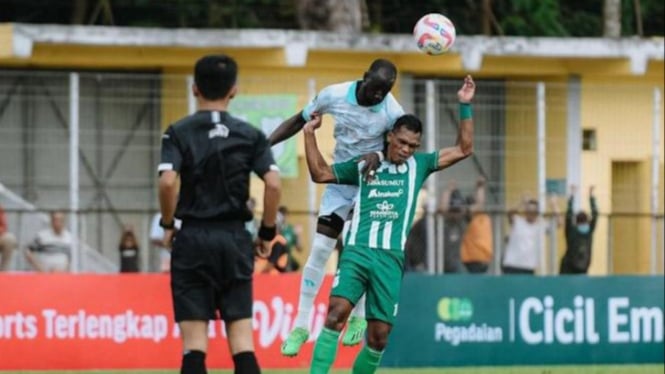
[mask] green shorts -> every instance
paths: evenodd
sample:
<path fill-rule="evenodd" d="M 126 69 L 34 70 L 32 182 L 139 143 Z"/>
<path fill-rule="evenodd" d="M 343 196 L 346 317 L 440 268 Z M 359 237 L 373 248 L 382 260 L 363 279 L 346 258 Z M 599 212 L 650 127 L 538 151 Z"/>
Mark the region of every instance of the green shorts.
<path fill-rule="evenodd" d="M 364 293 L 366 293 L 366 318 L 382 321 L 392 325 L 397 314 L 399 298 L 404 270 L 404 253 L 395 251 L 362 247 L 346 246 L 343 251 L 333 285 L 331 296 L 341 297 L 346 299 L 355 305 Z"/>

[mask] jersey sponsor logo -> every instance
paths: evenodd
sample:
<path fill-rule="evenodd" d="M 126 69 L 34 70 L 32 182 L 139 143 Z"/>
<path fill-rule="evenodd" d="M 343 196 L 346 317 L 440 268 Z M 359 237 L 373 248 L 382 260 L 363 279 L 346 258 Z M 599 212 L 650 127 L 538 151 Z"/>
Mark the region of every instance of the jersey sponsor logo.
<path fill-rule="evenodd" d="M 386 172 L 389 174 L 404 174 L 408 171 L 408 167 L 406 163 L 399 164 L 399 165 L 383 162 L 377 169 L 377 174 L 382 172 Z"/>
<path fill-rule="evenodd" d="M 379 191 L 375 188 L 370 190 L 368 194 L 368 198 L 397 198 L 401 196 L 404 192 L 402 188 L 397 191 Z"/>
<path fill-rule="evenodd" d="M 393 212 L 394 205 L 385 200 L 384 201 L 375 205 L 377 210 L 370 210 L 370 218 L 377 219 L 382 219 L 395 220 L 399 218 L 399 213 L 394 211 Z"/>
<path fill-rule="evenodd" d="M 229 128 L 222 124 L 215 124 L 215 128 L 209 131 L 209 139 L 211 139 L 217 137 L 227 138 L 229 134 Z"/>
<path fill-rule="evenodd" d="M 370 186 L 390 186 L 394 187 L 399 186 L 403 186 L 405 182 L 403 181 L 405 180 L 383 180 L 376 178 L 366 184 Z"/>
<path fill-rule="evenodd" d="M 394 205 L 395 204 L 388 203 L 388 202 L 384 200 L 382 203 L 376 204 L 377 209 L 378 209 L 381 211 L 388 211 L 393 209 Z"/>

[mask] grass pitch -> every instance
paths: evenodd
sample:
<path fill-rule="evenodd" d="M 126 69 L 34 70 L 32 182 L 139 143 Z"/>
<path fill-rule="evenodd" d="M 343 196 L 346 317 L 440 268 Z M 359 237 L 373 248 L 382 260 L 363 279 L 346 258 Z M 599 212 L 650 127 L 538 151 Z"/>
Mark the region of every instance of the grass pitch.
<path fill-rule="evenodd" d="M 609 365 L 553 366 L 507 367 L 488 367 L 454 368 L 405 369 L 379 369 L 376 374 L 665 374 L 665 365 Z M 104 374 L 177 374 L 177 370 L 149 371 L 135 371 L 128 370 L 124 371 L 0 371 L 0 374 Z M 309 370 L 263 370 L 263 374 L 307 374 Z M 232 374 L 232 371 L 224 370 L 211 370 L 210 374 Z M 330 374 L 350 374 L 349 370 L 335 370 Z"/>

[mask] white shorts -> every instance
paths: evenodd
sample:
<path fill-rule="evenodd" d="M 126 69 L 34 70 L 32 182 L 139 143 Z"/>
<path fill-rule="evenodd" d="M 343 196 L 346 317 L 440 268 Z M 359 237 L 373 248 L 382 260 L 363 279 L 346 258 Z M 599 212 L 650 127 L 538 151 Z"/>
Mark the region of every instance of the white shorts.
<path fill-rule="evenodd" d="M 326 216 L 335 213 L 344 220 L 347 220 L 349 213 L 353 207 L 358 191 L 358 186 L 346 185 L 328 184 L 322 196 L 319 213 L 319 216 Z"/>

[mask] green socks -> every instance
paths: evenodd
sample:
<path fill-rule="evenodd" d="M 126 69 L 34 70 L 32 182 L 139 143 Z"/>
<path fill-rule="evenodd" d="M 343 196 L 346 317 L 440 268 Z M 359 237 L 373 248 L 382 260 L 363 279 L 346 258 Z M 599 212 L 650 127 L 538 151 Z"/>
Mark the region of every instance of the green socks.
<path fill-rule="evenodd" d="M 310 371 L 310 374 L 327 374 L 331 368 L 335 360 L 336 356 L 340 332 L 324 328 L 320 334 L 316 341 L 312 359 L 312 363 Z"/>
<path fill-rule="evenodd" d="M 355 374 L 373 374 L 377 369 L 379 365 L 383 352 L 374 350 L 366 345 L 362 349 L 358 354 L 354 363 L 352 373 Z"/>

